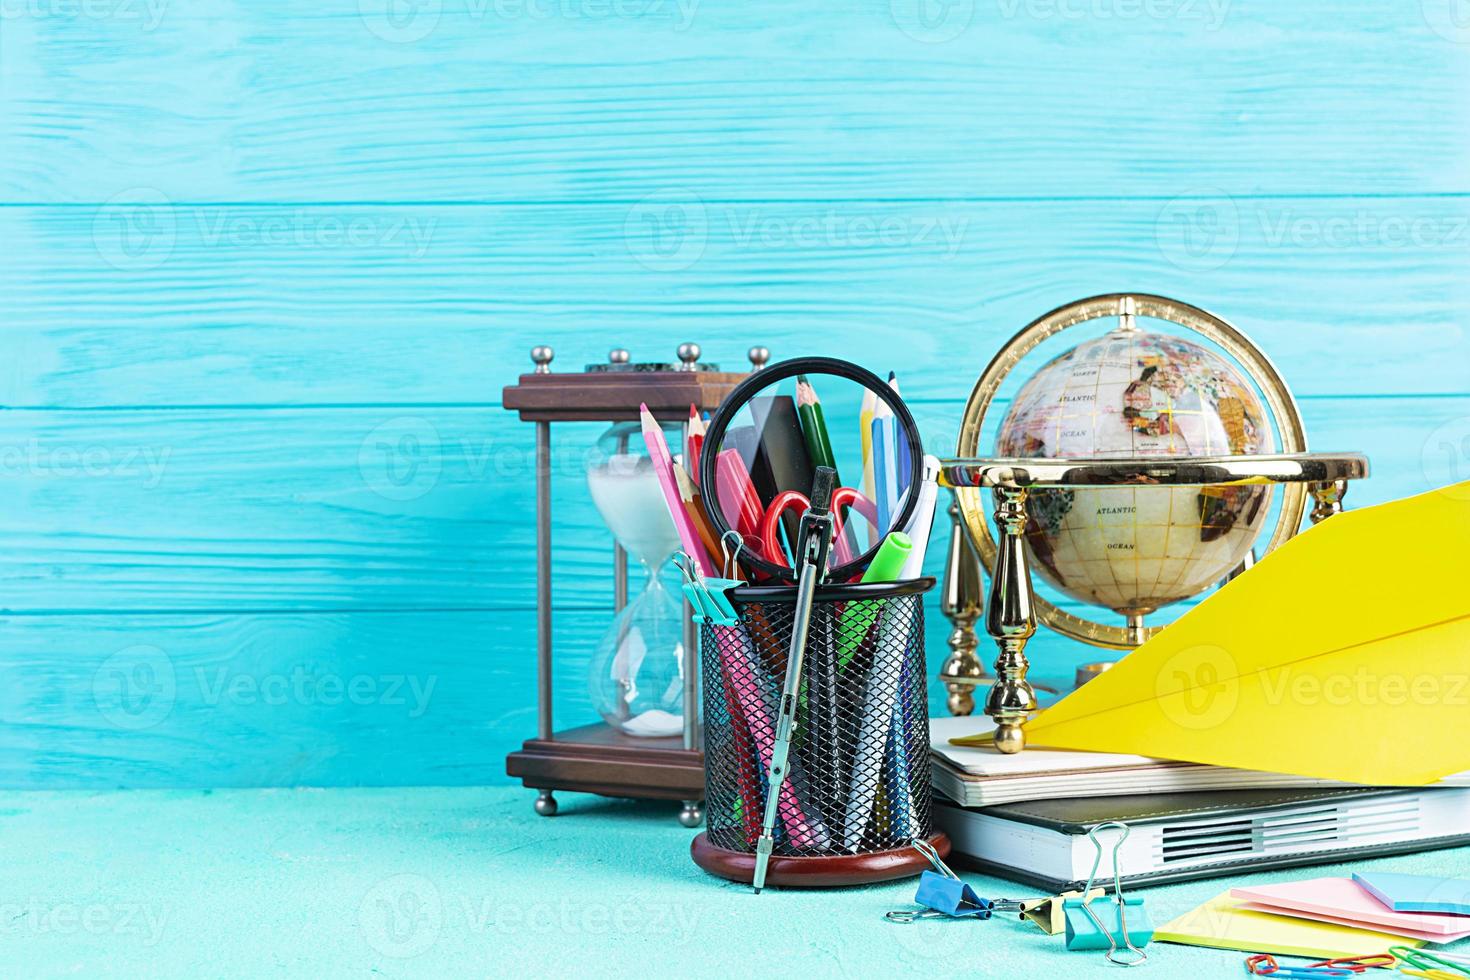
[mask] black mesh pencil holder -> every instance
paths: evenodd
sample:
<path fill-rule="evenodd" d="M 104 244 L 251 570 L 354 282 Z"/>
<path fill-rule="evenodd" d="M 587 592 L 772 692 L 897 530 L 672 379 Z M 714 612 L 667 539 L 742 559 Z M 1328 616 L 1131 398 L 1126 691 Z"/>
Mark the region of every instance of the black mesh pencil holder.
<path fill-rule="evenodd" d="M 929 742 L 922 598 L 935 579 L 923 578 L 901 582 L 824 586 L 816 590 L 787 780 L 782 792 L 768 882 L 779 885 L 857 884 L 919 874 L 929 863 L 911 844 L 925 839 L 945 853 L 949 843 L 934 831 L 931 820 Z M 693 859 L 708 872 L 749 883 L 766 803 L 767 773 L 793 626 L 796 588 L 785 586 L 749 586 L 729 593 L 741 623 L 728 628 L 705 622 L 701 634 L 707 830 L 693 842 Z"/>

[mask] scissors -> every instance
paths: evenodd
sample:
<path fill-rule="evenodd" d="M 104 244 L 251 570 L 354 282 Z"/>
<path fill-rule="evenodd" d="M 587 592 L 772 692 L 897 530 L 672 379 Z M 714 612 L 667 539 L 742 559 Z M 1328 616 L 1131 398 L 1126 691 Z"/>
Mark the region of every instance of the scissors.
<path fill-rule="evenodd" d="M 779 539 L 780 519 L 787 510 L 793 510 L 798 516 L 810 508 L 810 501 L 806 495 L 796 490 L 787 490 L 777 495 L 766 509 L 760 523 L 760 539 L 766 558 L 778 566 L 790 567 Z M 843 511 L 847 508 L 854 508 L 877 530 L 878 522 L 876 505 L 858 490 L 848 487 L 839 487 L 832 494 L 832 509 L 836 534 L 834 540 L 835 564 L 842 565 L 852 561 L 851 547 L 843 534 Z"/>

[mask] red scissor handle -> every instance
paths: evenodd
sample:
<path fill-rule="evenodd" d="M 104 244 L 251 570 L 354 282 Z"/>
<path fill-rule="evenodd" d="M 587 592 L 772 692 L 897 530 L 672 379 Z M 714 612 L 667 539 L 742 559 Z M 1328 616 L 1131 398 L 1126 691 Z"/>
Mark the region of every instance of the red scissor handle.
<path fill-rule="evenodd" d="M 864 517 L 877 532 L 878 518 L 875 504 L 856 489 L 848 487 L 840 487 L 833 493 L 833 510 L 837 514 L 840 528 L 844 510 L 849 507 L 858 511 L 860 515 Z"/>
<path fill-rule="evenodd" d="M 779 524 L 781 516 L 789 509 L 803 514 L 811 505 L 806 495 L 797 490 L 787 490 L 777 495 L 765 511 L 760 526 L 761 545 L 767 560 L 783 567 L 791 567 L 779 541 Z M 842 534 L 844 521 L 843 514 L 846 508 L 855 509 L 876 528 L 877 514 L 875 505 L 858 490 L 848 487 L 839 487 L 833 492 L 832 503 L 834 520 L 836 560 L 839 565 L 849 563 L 853 557 Z"/>

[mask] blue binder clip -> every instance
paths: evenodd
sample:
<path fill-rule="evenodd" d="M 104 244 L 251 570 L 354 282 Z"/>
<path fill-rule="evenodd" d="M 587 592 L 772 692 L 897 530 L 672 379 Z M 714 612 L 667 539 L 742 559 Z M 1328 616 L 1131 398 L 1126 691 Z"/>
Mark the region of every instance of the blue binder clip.
<path fill-rule="evenodd" d="M 927 841 L 919 840 L 912 843 L 930 862 L 936 870 L 922 872 L 914 902 L 931 912 L 946 917 L 985 920 L 992 918 L 996 903 L 979 896 L 950 869 Z M 888 913 L 891 921 L 906 921 L 929 916 L 922 912 L 908 913 Z"/>
<path fill-rule="evenodd" d="M 1072 898 L 1066 900 L 1063 907 L 1065 922 L 1065 941 L 1067 950 L 1098 950 L 1106 948 L 1105 958 L 1111 963 L 1128 966 L 1141 965 L 1148 957 L 1142 948 L 1151 941 L 1154 931 L 1143 900 L 1125 898 L 1122 891 L 1119 852 L 1129 833 L 1128 825 L 1118 822 L 1109 822 L 1093 827 L 1088 835 L 1096 847 L 1097 852 L 1091 873 L 1082 894 L 1090 897 L 1103 854 L 1103 846 L 1097 836 L 1099 831 L 1110 828 L 1121 831 L 1113 850 L 1114 893 L 1111 899 L 1104 897 Z M 1119 936 L 1123 945 L 1135 957 L 1131 958 L 1119 956 Z"/>

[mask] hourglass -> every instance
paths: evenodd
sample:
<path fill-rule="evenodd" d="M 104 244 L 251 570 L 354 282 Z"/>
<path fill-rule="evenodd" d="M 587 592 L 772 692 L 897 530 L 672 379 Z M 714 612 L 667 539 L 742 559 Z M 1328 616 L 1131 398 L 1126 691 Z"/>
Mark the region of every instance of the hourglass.
<path fill-rule="evenodd" d="M 614 618 L 597 645 L 589 671 L 589 691 L 592 703 L 606 723 L 634 737 L 676 736 L 683 730 L 684 665 L 686 656 L 681 602 L 665 587 L 659 573 L 679 546 L 678 535 L 665 505 L 657 475 L 637 423 L 623 422 L 613 425 L 599 440 L 587 471 L 588 491 L 603 520 L 625 553 L 641 566 L 645 583 L 642 592 L 630 600 Z M 675 446 L 679 444 L 677 425 L 665 434 Z"/>
<path fill-rule="evenodd" d="M 553 791 L 564 790 L 620 797 L 681 801 L 680 821 L 689 828 L 701 823 L 705 779 L 697 710 L 684 710 L 696 702 L 695 631 L 679 598 L 657 575 L 676 546 L 672 523 L 651 474 L 641 433 L 633 422 L 645 402 L 668 432 L 675 453 L 684 443 L 676 431 L 691 407 L 711 412 L 745 375 L 702 363 L 699 345 L 686 343 L 677 350 L 677 362 L 636 363 L 624 349 L 612 350 L 607 362 L 572 371 L 552 371 L 552 348 L 540 346 L 531 351 L 535 368 L 504 389 L 501 404 L 535 426 L 536 527 L 535 598 L 536 735 L 506 757 L 506 773 L 538 791 L 536 813 L 552 817 L 559 807 Z M 587 496 L 611 532 L 615 543 L 609 576 L 594 575 L 588 582 L 595 593 L 611 578 L 613 614 L 593 652 L 585 686 L 599 721 L 556 730 L 553 720 L 553 646 L 574 647 L 581 633 L 553 628 L 552 577 L 566 575 L 553 542 L 552 506 L 574 506 Z M 580 454 L 552 454 L 552 423 L 613 423 L 583 467 Z M 642 592 L 629 602 L 628 555 L 645 568 Z M 748 352 L 752 371 L 764 367 L 770 352 L 757 346 Z"/>

